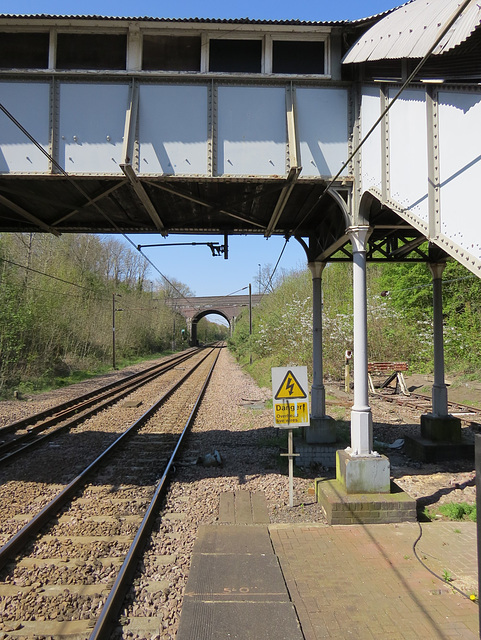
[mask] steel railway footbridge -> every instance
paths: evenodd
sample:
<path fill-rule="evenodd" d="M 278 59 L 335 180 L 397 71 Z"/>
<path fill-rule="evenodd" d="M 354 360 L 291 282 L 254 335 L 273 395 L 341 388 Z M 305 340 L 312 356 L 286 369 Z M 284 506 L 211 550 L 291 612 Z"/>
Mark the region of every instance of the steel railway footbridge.
<path fill-rule="evenodd" d="M 333 433 L 325 409 L 322 363 L 321 275 L 326 262 L 336 260 L 354 261 L 354 303 L 355 396 L 351 424 L 351 456 L 378 460 L 372 450 L 372 421 L 368 399 L 365 261 L 424 261 L 433 271 L 435 375 L 432 414 L 424 426 L 426 436 L 434 439 L 440 421 L 450 423 L 443 365 L 441 289 L 442 270 L 447 259 L 456 259 L 477 275 L 481 275 L 481 223 L 475 191 L 481 180 L 481 8 L 474 0 L 413 0 L 392 11 L 357 21 L 325 22 L 125 18 L 86 16 L 0 16 L 0 232 L 99 233 L 200 233 L 281 235 L 295 238 L 303 245 L 313 277 L 314 376 L 309 440 L 329 442 Z"/>

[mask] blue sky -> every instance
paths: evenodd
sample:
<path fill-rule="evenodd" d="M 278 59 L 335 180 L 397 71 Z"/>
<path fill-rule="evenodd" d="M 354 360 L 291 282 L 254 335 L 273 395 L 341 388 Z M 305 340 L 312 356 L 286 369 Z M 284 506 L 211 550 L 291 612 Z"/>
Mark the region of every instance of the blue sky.
<path fill-rule="evenodd" d="M 0 0 L 0 13 L 15 14 L 100 15 L 110 16 L 186 18 L 190 17 L 227 19 L 235 18 L 265 19 L 270 20 L 297 19 L 305 21 L 323 21 L 356 19 L 377 14 L 402 4 L 393 0 L 305 0 L 296 3 L 280 0 L 176 0 L 169 2 L 155 2 L 151 0 L 139 0 L 135 3 L 124 0 L 109 1 L 105 0 L 70 2 L 63 0 Z M 212 257 L 209 248 L 204 246 L 147 248 L 143 251 L 164 275 L 187 285 L 198 296 L 225 295 L 253 284 L 253 292 L 257 292 L 256 277 L 259 272 L 259 265 L 275 267 L 285 242 L 282 237 L 273 237 L 267 240 L 262 236 L 231 236 L 229 240 L 229 259 L 225 260 L 221 257 Z M 287 244 L 278 269 L 285 272 L 306 268 L 305 253 L 297 241 L 292 238 Z M 130 236 L 135 245 L 168 242 L 223 242 L 223 236 L 182 236 L 172 235 L 165 239 L 152 235 L 148 236 Z M 153 280 L 161 277 L 152 270 L 150 276 Z"/>
<path fill-rule="evenodd" d="M 305 0 L 296 3 L 285 0 L 171 0 L 171 2 L 155 2 L 151 0 L 139 0 L 135 3 L 125 0 L 108 1 L 104 0 L 90 0 L 71 2 L 64 0 L 0 0 L 0 13 L 29 14 L 43 13 L 65 15 L 83 15 L 88 14 L 137 17 L 145 16 L 175 18 L 195 17 L 206 18 L 218 18 L 285 19 L 296 19 L 312 21 L 355 19 L 377 14 L 401 4 L 391 0 Z"/>

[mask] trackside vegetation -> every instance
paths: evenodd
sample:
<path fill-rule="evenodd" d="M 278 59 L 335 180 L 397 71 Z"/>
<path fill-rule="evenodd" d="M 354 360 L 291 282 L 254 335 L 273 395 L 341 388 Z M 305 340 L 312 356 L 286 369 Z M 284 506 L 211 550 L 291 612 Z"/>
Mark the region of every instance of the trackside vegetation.
<path fill-rule="evenodd" d="M 384 264 L 368 264 L 368 336 L 370 361 L 407 361 L 412 373 L 433 373 L 432 323 L 432 279 L 427 265 L 422 263 Z M 252 335 L 249 335 L 249 320 L 247 312 L 237 321 L 230 345 L 232 352 L 261 385 L 270 387 L 270 369 L 275 366 L 306 365 L 312 374 L 312 284 L 310 271 L 285 274 L 279 279 L 271 294 L 263 298 L 260 305 L 253 308 Z M 444 336 L 446 372 L 477 379 L 481 372 L 479 357 L 481 345 L 481 281 L 460 264 L 449 261 L 443 275 Z M 322 276 L 323 303 L 323 355 L 324 375 L 332 379 L 341 379 L 344 373 L 345 351 L 353 348 L 352 264 L 338 262 L 327 265 Z"/>
<path fill-rule="evenodd" d="M 147 263 L 141 255 L 116 238 L 91 235 L 63 235 L 59 239 L 47 234 L 0 234 L 0 396 L 7 397 L 15 390 L 31 391 L 67 383 L 112 367 L 113 327 L 115 315 L 116 366 L 120 366 L 187 346 L 181 332 L 186 329 L 185 319 L 167 304 L 169 299 L 185 295 L 194 295 L 187 286 L 176 281 L 150 280 Z M 225 338 L 228 329 L 203 318 L 198 325 L 198 338 L 205 342 Z"/>

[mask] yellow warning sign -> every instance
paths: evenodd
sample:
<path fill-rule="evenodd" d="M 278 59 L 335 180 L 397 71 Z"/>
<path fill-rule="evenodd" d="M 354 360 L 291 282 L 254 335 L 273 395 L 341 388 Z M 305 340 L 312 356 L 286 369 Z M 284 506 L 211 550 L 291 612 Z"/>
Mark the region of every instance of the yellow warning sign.
<path fill-rule="evenodd" d="M 307 395 L 304 391 L 299 383 L 296 378 L 289 369 L 277 391 L 278 392 L 274 396 L 276 400 L 289 399 L 298 399 L 307 398 Z"/>
<path fill-rule="evenodd" d="M 291 403 L 284 401 L 281 403 L 276 403 L 274 408 L 275 414 L 275 425 L 294 425 L 309 423 L 308 406 L 308 402 Z"/>

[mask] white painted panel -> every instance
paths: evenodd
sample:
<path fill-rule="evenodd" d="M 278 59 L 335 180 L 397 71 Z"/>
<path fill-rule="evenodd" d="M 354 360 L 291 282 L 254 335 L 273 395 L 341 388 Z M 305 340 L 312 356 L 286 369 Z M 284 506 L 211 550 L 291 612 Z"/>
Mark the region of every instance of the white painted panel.
<path fill-rule="evenodd" d="M 18 82 L 0 82 L 0 101 L 13 116 L 39 143 L 49 153 L 49 138 L 50 88 L 48 83 Z M 0 173 L 16 172 L 21 173 L 42 173 L 49 172 L 49 160 L 4 113 L 0 113 Z"/>
<path fill-rule="evenodd" d="M 60 87 L 59 148 L 59 164 L 68 172 L 73 174 L 84 173 L 117 174 L 122 172 L 120 168 L 125 120 L 130 88 L 128 84 L 86 83 L 62 83 Z"/>
<path fill-rule="evenodd" d="M 476 194 L 481 182 L 481 94 L 441 91 L 439 95 L 440 161 L 441 207 L 441 231 L 453 241 L 476 257 L 481 258 L 481 206 Z"/>
<path fill-rule="evenodd" d="M 297 117 L 302 171 L 302 176 L 313 177 L 321 176 L 332 177 L 336 175 L 348 157 L 348 93 L 347 89 L 331 88 L 307 88 L 296 90 Z M 341 175 L 348 175 L 348 169 L 346 168 Z"/>
<path fill-rule="evenodd" d="M 208 169 L 208 91 L 206 86 L 157 85 L 142 85 L 140 89 L 139 118 L 140 174 L 160 174 L 175 175 L 184 174 L 207 175 Z"/>
<path fill-rule="evenodd" d="M 381 156 L 381 127 L 378 126 L 363 145 L 361 149 L 362 188 L 364 192 L 371 187 L 375 187 L 380 190 L 382 189 Z M 362 92 L 361 107 L 361 140 L 367 134 L 381 113 L 380 92 L 379 88 L 375 87 L 364 87 Z"/>
<path fill-rule="evenodd" d="M 405 209 L 415 214 L 426 223 L 428 219 L 428 164 L 427 123 L 425 90 L 410 89 L 404 91 L 389 111 L 390 169 L 391 198 L 401 205 Z M 389 91 L 389 100 L 397 93 L 396 88 Z"/>
<path fill-rule="evenodd" d="M 218 175 L 255 175 L 259 176 L 286 175 L 287 122 L 286 117 L 286 97 L 284 88 L 248 87 L 219 87 L 218 94 L 217 171 Z"/>

